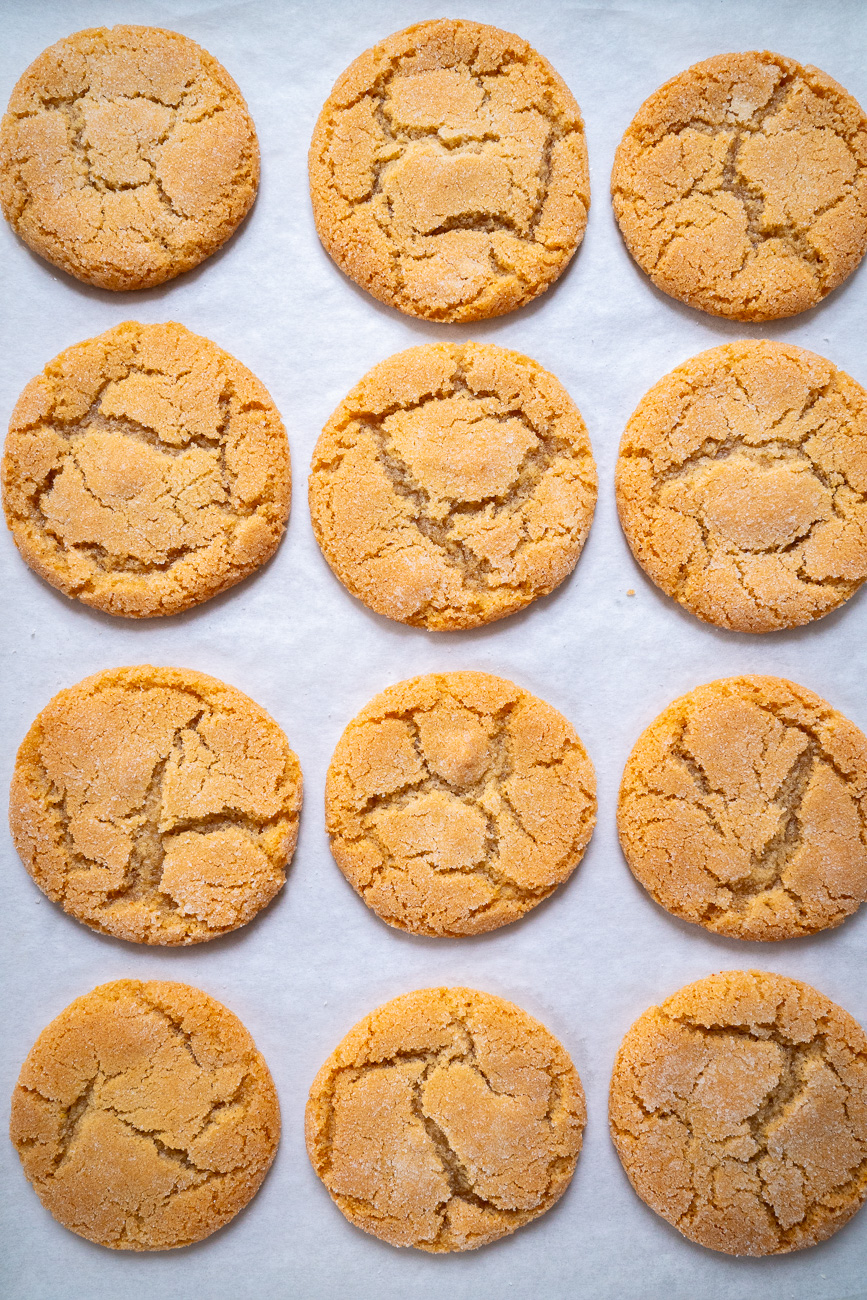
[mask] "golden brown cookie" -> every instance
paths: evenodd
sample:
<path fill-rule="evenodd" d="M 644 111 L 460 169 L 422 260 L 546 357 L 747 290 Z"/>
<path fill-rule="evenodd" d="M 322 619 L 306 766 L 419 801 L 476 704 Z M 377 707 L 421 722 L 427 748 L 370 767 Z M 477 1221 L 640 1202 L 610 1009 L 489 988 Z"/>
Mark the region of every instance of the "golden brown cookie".
<path fill-rule="evenodd" d="M 677 916 L 728 936 L 756 940 L 784 940 L 838 925 L 867 898 L 867 736 L 813 692 L 777 677 L 745 676 L 711 682 L 674 701 L 639 737 L 624 770 L 618 810 L 619 839 L 632 872 L 658 903 Z"/>
<path fill-rule="evenodd" d="M 621 523 L 636 559 L 662 590 L 704 621 L 743 632 L 762 632 L 804 624 L 839 606 L 855 592 L 867 576 L 867 392 L 823 357 L 790 345 L 772 342 L 740 341 L 703 352 L 677 367 L 649 390 L 630 419 L 622 439 L 616 474 L 617 500 Z"/>
<path fill-rule="evenodd" d="M 548 62 L 520 38 L 488 25 L 442 18 L 398 32 L 360 56 L 338 80 L 317 121 L 309 154 L 311 195 L 316 226 L 323 245 L 341 269 L 376 298 L 409 314 L 439 321 L 472 321 L 509 312 L 538 296 L 562 273 L 583 238 L 589 204 L 589 180 L 583 124 L 574 96 Z"/>
<path fill-rule="evenodd" d="M 35 60 L 16 84 L 0 129 L 0 205 L 7 220 L 33 251 L 80 280 L 110 290 L 141 289 L 157 285 L 201 263 L 230 237 L 254 202 L 259 176 L 259 150 L 254 126 L 237 85 L 216 59 L 186 36 L 156 28 L 129 25 L 82 30 L 52 45 Z"/>
<path fill-rule="evenodd" d="M 473 1249 L 501 1238 L 548 1210 L 568 1187 L 580 1151 L 586 1115 L 581 1082 L 564 1048 L 540 1023 L 504 999 L 465 988 L 431 988 L 403 995 L 378 1008 L 355 1026 L 330 1056 L 312 1083 L 306 1114 L 307 1147 L 311 1162 L 338 1207 L 353 1224 L 395 1246 L 412 1246 L 434 1253 Z"/>
<path fill-rule="evenodd" d="M 280 891 L 297 836 L 302 780 L 297 759 L 279 726 L 247 696 L 214 678 L 189 670 L 144 665 L 103 671 L 56 695 L 38 716 L 19 749 L 10 794 L 10 825 L 17 850 L 37 885 L 72 916 L 99 931 L 140 943 L 166 945 L 193 944 L 214 938 L 246 923 Z"/>
<path fill-rule="evenodd" d="M 387 924 L 419 934 L 456 936 L 483 933 L 514 921 L 545 898 L 573 872 L 584 853 L 595 822 L 596 805 L 594 768 L 576 732 L 563 716 L 546 703 L 504 679 L 475 671 L 426 675 L 392 686 L 376 697 L 346 728 L 331 759 L 326 786 L 326 825 L 337 864 L 361 897 Z"/>
<path fill-rule="evenodd" d="M 755 51 L 720 55 L 697 64 L 667 82 L 644 102 L 617 149 L 611 184 L 615 214 L 631 254 L 660 290 L 703 311 L 740 320 L 763 321 L 792 315 L 812 307 L 851 275 L 867 248 L 867 118 L 855 99 L 825 73 L 777 54 Z"/>
<path fill-rule="evenodd" d="M 375 612 L 406 623 L 441 631 L 479 626 L 507 616 L 554 589 L 574 568 L 590 527 L 596 496 L 596 472 L 586 428 L 578 410 L 556 378 L 529 358 L 494 345 L 425 344 L 394 355 L 370 371 L 336 409 L 316 444 L 310 480 L 310 506 L 314 531 L 327 560 L 340 581 Z"/>
<path fill-rule="evenodd" d="M 610 1121 L 613 1141 L 636 1193 L 691 1241 L 727 1254 L 759 1256 L 784 1253 L 816 1244 L 832 1235 L 856 1212 L 867 1195 L 867 1035 L 848 1013 L 805 983 L 761 971 L 728 971 L 693 983 L 643 1014 L 626 1033 L 615 1063 L 610 1092 Z"/>
<path fill-rule="evenodd" d="M 3 460 L 4 509 L 16 543 L 27 563 L 53 586 L 91 606 L 128 618 L 172 614 L 208 599 L 245 578 L 274 554 L 286 525 L 291 495 L 290 457 L 284 426 L 266 389 L 247 368 L 215 344 L 175 323 L 148 325 L 128 322 L 63 351 L 25 388 L 13 412 Z"/>
<path fill-rule="evenodd" d="M 97 1244 L 124 1250 L 166 1250 L 202 1240 L 233 1218 L 257 1192 L 276 1153 L 280 1130 L 279 1105 L 271 1076 L 249 1033 L 233 1013 L 195 987 L 173 982 L 122 980 L 102 985 L 70 1004 L 40 1035 L 25 1062 L 13 1095 L 10 1133 L 27 1176 L 45 1207 L 63 1226 Z"/>

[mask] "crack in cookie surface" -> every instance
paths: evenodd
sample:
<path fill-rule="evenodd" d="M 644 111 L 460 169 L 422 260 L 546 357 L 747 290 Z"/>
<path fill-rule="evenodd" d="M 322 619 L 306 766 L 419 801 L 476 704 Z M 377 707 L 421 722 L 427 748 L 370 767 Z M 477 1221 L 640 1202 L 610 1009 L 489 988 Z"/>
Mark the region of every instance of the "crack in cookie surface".
<path fill-rule="evenodd" d="M 441 631 L 476 626 L 504 617 L 556 587 L 575 566 L 589 528 L 596 497 L 596 471 L 583 419 L 559 382 L 530 359 L 492 345 L 438 345 L 410 349 L 378 365 L 353 389 L 328 422 L 315 448 L 310 479 L 310 505 L 314 531 L 331 568 L 345 586 L 379 614 Z"/>
<path fill-rule="evenodd" d="M 674 914 L 722 934 L 760 941 L 792 938 L 841 924 L 867 898 L 867 739 L 850 721 L 808 690 L 774 677 L 749 676 L 721 680 L 699 688 L 672 703 L 639 738 L 626 765 L 619 798 L 618 821 L 621 844 L 631 870 L 658 903 Z"/>
<path fill-rule="evenodd" d="M 731 971 L 691 984 L 642 1016 L 625 1036 L 613 1070 L 609 1116 L 615 1145 L 634 1188 L 648 1204 L 694 1242 L 731 1254 L 768 1255 L 804 1248 L 830 1236 L 858 1210 L 867 1193 L 867 1038 L 852 1017 L 807 984 L 759 971 Z"/>
<path fill-rule="evenodd" d="M 319 238 L 341 269 L 378 298 L 410 314 L 443 321 L 475 320 L 509 311 L 536 297 L 562 272 L 583 237 L 589 203 L 589 184 L 583 126 L 577 104 L 558 74 L 523 40 L 494 28 L 464 21 L 443 20 L 416 25 L 366 52 L 338 80 L 318 120 L 310 150 L 311 193 Z"/>
<path fill-rule="evenodd" d="M 265 712 L 238 691 L 200 673 L 144 666 L 106 671 L 59 694 L 38 717 L 19 750 L 10 798 L 10 821 L 16 846 L 35 883 L 70 914 L 99 931 L 141 943 L 178 945 L 205 941 L 243 925 L 272 900 L 283 884 L 297 836 L 301 794 L 301 769 L 281 730 Z"/>
<path fill-rule="evenodd" d="M 618 148 L 611 181 L 615 214 L 632 255 L 663 291 L 707 312 L 743 320 L 765 320 L 791 315 L 813 306 L 855 270 L 867 246 L 867 119 L 855 100 L 826 74 L 777 55 L 756 52 L 717 56 L 677 76 L 644 102 Z"/>
<path fill-rule="evenodd" d="M 5 217 L 35 252 L 82 280 L 114 291 L 152 287 L 197 265 L 228 239 L 252 205 L 258 183 L 259 155 L 255 130 L 237 86 L 217 61 L 185 36 L 153 28 L 122 26 L 81 31 L 49 48 L 33 63 L 15 87 L 0 130 L 0 199 Z"/>
<path fill-rule="evenodd" d="M 279 1135 L 279 1109 L 270 1073 L 246 1030 L 231 1012 L 196 989 L 179 983 L 119 981 L 99 987 L 70 1005 L 43 1031 L 25 1062 L 13 1097 L 11 1134 L 28 1177 L 44 1205 L 66 1227 L 88 1239 L 116 1249 L 166 1249 L 186 1245 L 210 1234 L 236 1214 L 256 1192 L 273 1158 Z"/>
<path fill-rule="evenodd" d="M 555 709 L 507 681 L 481 673 L 459 672 L 426 676 L 393 686 L 374 699 L 345 730 L 330 764 L 326 788 L 326 825 L 337 864 L 366 903 L 388 924 L 419 934 L 456 936 L 484 932 L 512 922 L 539 903 L 570 876 L 583 855 L 595 822 L 596 801 L 594 769 L 575 730 Z"/>
<path fill-rule="evenodd" d="M 4 508 L 18 548 L 31 567 L 66 594 L 108 612 L 133 618 L 173 613 L 207 599 L 242 580 L 274 554 L 285 527 L 291 495 L 291 471 L 285 428 L 266 390 L 248 370 L 222 349 L 176 324 L 145 325 L 129 322 L 62 352 L 23 392 L 11 418 L 3 463 Z"/>
<path fill-rule="evenodd" d="M 829 612 L 853 595 L 867 575 L 867 393 L 826 359 L 787 344 L 743 341 L 704 352 L 681 365 L 650 389 L 629 421 L 621 444 L 616 473 L 618 511 L 634 556 L 657 585 L 701 619 L 740 631 L 761 632 L 802 624 Z"/>
<path fill-rule="evenodd" d="M 562 1046 L 537 1022 L 509 1002 L 471 990 L 441 988 L 410 993 L 377 1009 L 350 1032 L 319 1072 L 311 1088 L 306 1121 L 308 1151 L 315 1170 L 342 1211 L 354 1224 L 394 1245 L 409 1245 L 435 1252 L 472 1249 L 502 1237 L 547 1210 L 567 1188 L 580 1150 L 586 1110 L 580 1080 Z"/>

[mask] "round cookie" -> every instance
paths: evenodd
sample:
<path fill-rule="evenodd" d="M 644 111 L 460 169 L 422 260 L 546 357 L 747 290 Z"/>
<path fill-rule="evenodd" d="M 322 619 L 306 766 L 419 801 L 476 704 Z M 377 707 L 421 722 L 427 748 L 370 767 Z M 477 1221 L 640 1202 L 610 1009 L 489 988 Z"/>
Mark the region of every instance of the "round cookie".
<path fill-rule="evenodd" d="M 229 238 L 253 204 L 259 179 L 259 150 L 254 126 L 237 85 L 216 59 L 186 36 L 156 28 L 126 25 L 82 30 L 52 45 L 33 62 L 15 86 L 0 128 L 0 207 L 14 229 L 35 253 L 84 282 L 109 290 L 133 290 L 153 287 L 201 263 Z"/>
<path fill-rule="evenodd" d="M 867 575 L 867 392 L 823 357 L 790 345 L 773 342 L 741 341 L 705 351 L 677 367 L 649 390 L 630 419 L 622 439 L 616 473 L 617 502 L 621 523 L 636 559 L 659 587 L 699 618 L 722 627 L 757 633 L 800 625 L 828 613 L 853 595 Z"/>
<path fill-rule="evenodd" d="M 636 1193 L 689 1239 L 711 1249 L 735 1255 L 766 1256 L 811 1246 L 831 1236 L 856 1212 L 867 1195 L 867 1035 L 848 1013 L 805 983 L 762 971 L 728 971 L 693 983 L 644 1013 L 626 1033 L 615 1063 L 610 1092 L 610 1119 L 613 1142 Z"/>
<path fill-rule="evenodd" d="M 825 73 L 774 53 L 753 51 L 720 55 L 695 65 L 670 80 L 646 100 L 625 133 L 616 153 L 611 183 L 614 210 L 629 251 L 658 288 L 673 297 L 712 314 L 751 322 L 790 316 L 814 306 L 853 272 L 867 248 L 867 118 L 855 99 Z"/>
<path fill-rule="evenodd" d="M 286 525 L 291 497 L 290 459 L 285 429 L 269 394 L 252 373 L 222 348 L 175 323 L 149 325 L 127 322 L 63 351 L 25 388 L 13 412 L 2 465 L 4 506 L 8 524 L 23 558 L 43 578 L 69 596 L 109 613 L 133 618 L 173 614 L 208 599 L 245 578 L 274 554 Z"/>
<path fill-rule="evenodd" d="M 299 764 L 283 733 L 267 713 L 246 696 L 218 680 L 190 670 L 143 665 L 103 671 L 56 695 L 36 718 L 18 752 L 10 794 L 10 824 L 17 851 L 39 887 L 72 916 L 99 931 L 142 944 L 185 945 L 209 940 L 245 924 L 279 892 L 296 843 L 302 786 Z"/>
<path fill-rule="evenodd" d="M 589 209 L 589 178 L 583 124 L 574 97 L 550 64 L 521 38 L 482 23 L 446 19 L 422 23 L 395 34 L 360 56 L 339 78 L 317 121 L 308 158 L 314 218 L 321 242 L 340 268 L 374 297 L 411 315 L 439 321 L 469 321 L 504 314 L 534 299 L 562 273 L 582 239 Z"/>
<path fill-rule="evenodd" d="M 331 760 L 326 785 L 326 826 L 337 865 L 366 903 L 388 924 L 420 935 L 455 936 L 482 933 L 512 922 L 552 893 L 574 871 L 589 841 L 597 813 L 593 766 L 574 728 L 554 708 L 506 680 L 476 671 L 426 675 L 397 684 L 380 693 L 346 728 Z"/>
<path fill-rule="evenodd" d="M 279 1105 L 271 1076 L 248 1031 L 228 1009 L 196 988 L 174 982 L 122 980 L 104 984 L 72 1003 L 41 1033 L 24 1064 L 13 1095 L 10 1134 L 28 1178 L 43 1204 L 64 1227 L 97 1244 L 120 1250 L 164 1250 L 188 1245 L 209 1235 L 233 1218 L 255 1195 L 275 1155 L 280 1133 Z"/>
<path fill-rule="evenodd" d="M 582 416 L 556 378 L 529 358 L 494 345 L 427 344 L 396 354 L 372 369 L 341 403 L 324 428 L 314 452 L 309 492 L 313 529 L 330 567 L 346 588 L 376 612 L 399 621 L 440 631 L 474 627 L 508 616 L 554 588 L 573 570 L 589 530 L 596 498 L 596 469 Z"/>
<path fill-rule="evenodd" d="M 772 676 L 743 676 L 711 682 L 674 701 L 640 736 L 627 762 L 620 790 L 618 822 L 621 845 L 632 872 L 654 899 L 675 915 L 726 936 L 755 940 L 784 940 L 838 925 L 867 898 L 867 736 L 827 703 L 805 688 Z"/>
<path fill-rule="evenodd" d="M 440 1253 L 473 1249 L 499 1239 L 548 1210 L 567 1189 L 579 1154 L 586 1115 L 581 1081 L 562 1045 L 537 1021 L 506 1000 L 465 988 L 432 988 L 406 994 L 383 1005 L 357 1024 L 336 1048 L 312 1083 L 306 1114 L 307 1147 L 311 1162 L 336 1204 L 350 1222 L 390 1244 Z"/>

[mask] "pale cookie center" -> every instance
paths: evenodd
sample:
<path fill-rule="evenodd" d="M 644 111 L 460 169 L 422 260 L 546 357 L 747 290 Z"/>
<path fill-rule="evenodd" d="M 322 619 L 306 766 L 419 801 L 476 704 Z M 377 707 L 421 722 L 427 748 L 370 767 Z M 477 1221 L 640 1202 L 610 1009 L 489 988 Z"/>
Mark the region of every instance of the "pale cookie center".
<path fill-rule="evenodd" d="M 72 444 L 59 475 L 40 501 L 40 508 L 50 528 L 69 546 L 90 545 L 101 547 L 109 556 L 133 559 L 146 564 L 163 562 L 172 551 L 192 549 L 216 536 L 224 526 L 224 508 L 228 495 L 223 480 L 220 450 L 194 445 L 173 456 L 143 439 L 90 426 Z"/>
<path fill-rule="evenodd" d="M 406 149 L 402 158 L 390 168 L 383 187 L 394 208 L 396 229 L 409 228 L 426 235 L 440 232 L 449 223 L 461 218 L 491 217 L 501 221 L 508 218 L 512 186 L 510 170 L 505 159 L 488 153 L 443 153 L 432 143 L 411 143 Z"/>
<path fill-rule="evenodd" d="M 533 238 L 532 228 L 547 181 L 545 151 L 553 124 L 534 106 L 523 104 L 526 88 L 513 86 L 508 73 L 477 80 L 465 69 L 439 69 L 396 79 L 389 84 L 380 108 L 392 137 L 379 146 L 380 186 L 388 205 L 388 221 L 393 239 L 411 240 L 414 235 L 442 235 L 452 230 L 506 230 L 524 240 Z M 466 246 L 464 250 L 474 256 L 479 250 Z"/>
<path fill-rule="evenodd" d="M 432 508 L 441 515 L 448 512 L 441 508 L 444 503 L 458 501 L 476 503 L 508 493 L 528 452 L 539 444 L 535 434 L 518 418 L 497 418 L 486 415 L 471 398 L 453 397 L 389 416 L 384 422 L 384 429 L 396 453 L 407 466 L 416 482 L 430 496 Z"/>
<path fill-rule="evenodd" d="M 433 790 L 413 798 L 404 806 L 373 814 L 371 820 L 384 847 L 392 857 L 405 864 L 414 859 L 422 858 L 435 869 L 450 871 L 469 869 L 485 860 L 486 853 L 487 819 L 479 809 L 444 791 Z"/>
<path fill-rule="evenodd" d="M 833 512 L 832 496 L 808 468 L 788 464 L 766 470 L 756 465 L 732 460 L 714 465 L 707 473 L 701 490 L 706 524 L 723 542 L 743 551 L 762 551 L 786 546 L 807 534 L 814 524 L 830 517 Z"/>
<path fill-rule="evenodd" d="M 175 117 L 174 110 L 145 98 L 124 98 L 113 101 L 83 100 L 79 107 L 84 125 L 81 137 L 82 145 L 87 149 L 91 177 L 111 187 L 138 186 L 151 180 L 155 147 L 166 138 Z"/>

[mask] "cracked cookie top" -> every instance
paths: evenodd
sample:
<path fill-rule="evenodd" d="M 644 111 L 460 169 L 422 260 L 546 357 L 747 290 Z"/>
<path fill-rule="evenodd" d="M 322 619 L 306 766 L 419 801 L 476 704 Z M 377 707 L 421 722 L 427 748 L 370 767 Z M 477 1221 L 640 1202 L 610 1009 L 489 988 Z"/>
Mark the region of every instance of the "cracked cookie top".
<path fill-rule="evenodd" d="M 181 983 L 123 980 L 102 985 L 72 1003 L 41 1033 L 25 1062 L 12 1097 L 11 1134 L 26 1174 L 44 1205 L 63 1226 L 97 1244 L 123 1250 L 167 1250 L 201 1240 L 229 1221 L 255 1195 L 275 1155 L 280 1133 L 279 1107 L 271 1075 L 248 1032 L 234 1014 L 200 990 Z"/>
<path fill-rule="evenodd" d="M 498 1239 L 545 1212 L 566 1190 L 579 1155 L 585 1121 L 584 1096 L 579 1077 L 562 1045 L 538 1022 L 507 1000 L 465 988 L 433 988 L 410 993 L 386 1003 L 357 1024 L 329 1057 L 312 1084 L 306 1115 L 307 1148 L 314 1168 L 343 1214 L 355 1225 L 393 1245 L 438 1252 L 470 1250 Z"/>
<path fill-rule="evenodd" d="M 740 341 L 701 353 L 673 370 L 648 391 L 629 421 L 621 443 L 616 475 L 617 500 L 621 523 L 636 559 L 662 590 L 704 621 L 743 632 L 763 632 L 804 624 L 829 612 L 847 600 L 867 577 L 867 392 L 829 361 L 797 347 L 774 342 Z"/>
<path fill-rule="evenodd" d="M 763 321 L 792 315 L 812 307 L 851 275 L 867 248 L 867 118 L 855 99 L 822 71 L 766 51 L 720 55 L 693 66 L 665 84 L 643 104 L 617 149 L 611 183 L 615 214 L 631 254 L 660 290 L 701 310 L 739 320 Z"/>
<path fill-rule="evenodd" d="M 193 671 L 144 665 L 103 671 L 56 695 L 38 716 L 19 749 L 10 794 L 10 823 L 16 849 L 39 887 L 72 916 L 99 931 L 139 943 L 166 945 L 191 944 L 215 938 L 246 923 L 280 891 L 296 843 L 302 782 L 297 759 L 279 726 L 249 698 L 218 680 Z"/>
<path fill-rule="evenodd" d="M 128 322 L 63 351 L 25 388 L 13 412 L 2 465 L 4 510 L 16 544 L 29 566 L 65 594 L 106 612 L 133 618 L 172 614 L 208 599 L 245 578 L 274 554 L 286 525 L 291 495 L 290 457 L 284 425 L 266 389 L 247 368 L 215 344 L 174 323 L 148 325 Z"/>
<path fill-rule="evenodd" d="M 572 726 L 554 708 L 505 680 L 476 671 L 426 675 L 394 686 L 377 696 L 346 728 L 331 759 L 326 786 L 326 824 L 337 865 L 367 904 L 388 924 L 423 935 L 455 936 L 481 933 L 510 923 L 543 900 L 572 873 L 585 851 L 596 818 L 595 778 L 592 763 Z"/>
<path fill-rule="evenodd" d="M 419 24 L 396 34 L 361 55 L 338 80 L 317 121 L 308 158 L 315 225 L 324 247 L 342 270 L 376 298 L 412 315 L 440 321 L 470 321 L 506 313 L 537 297 L 562 273 L 583 237 L 589 205 L 589 179 L 583 125 L 575 99 L 554 69 L 521 38 L 487 25 L 447 19 Z"/>
<path fill-rule="evenodd" d="M 17 82 L 0 128 L 0 205 L 7 220 L 34 252 L 82 281 L 110 290 L 142 289 L 157 285 L 199 264 L 229 238 L 254 202 L 259 176 L 259 152 L 255 129 L 237 85 L 217 61 L 193 41 L 174 32 L 140 25 L 80 30 L 44 51 Z"/>
<path fill-rule="evenodd" d="M 788 939 L 838 925 L 867 898 L 867 736 L 813 692 L 777 677 L 745 676 L 711 682 L 674 701 L 640 736 L 625 767 L 618 806 L 619 838 L 631 870 L 656 901 L 672 913 L 723 935 L 755 940 Z"/>
<path fill-rule="evenodd" d="M 310 506 L 314 530 L 328 563 L 347 589 L 380 615 L 437 631 L 479 626 L 511 614 L 557 586 L 574 568 L 590 526 L 596 498 L 596 472 L 587 432 L 579 411 L 555 377 L 525 356 L 494 345 L 424 345 L 396 354 L 370 371 L 333 413 L 316 445 L 310 479 Z"/>
<path fill-rule="evenodd" d="M 692 1241 L 727 1254 L 760 1256 L 784 1253 L 813 1245 L 834 1234 L 858 1209 L 867 1195 L 867 1035 L 850 1015 L 810 986 L 782 976 L 758 971 L 729 971 L 692 983 L 640 1017 L 625 1036 L 616 1060 L 610 1090 L 610 1119 L 613 1141 L 635 1191 L 648 1205 Z"/>

